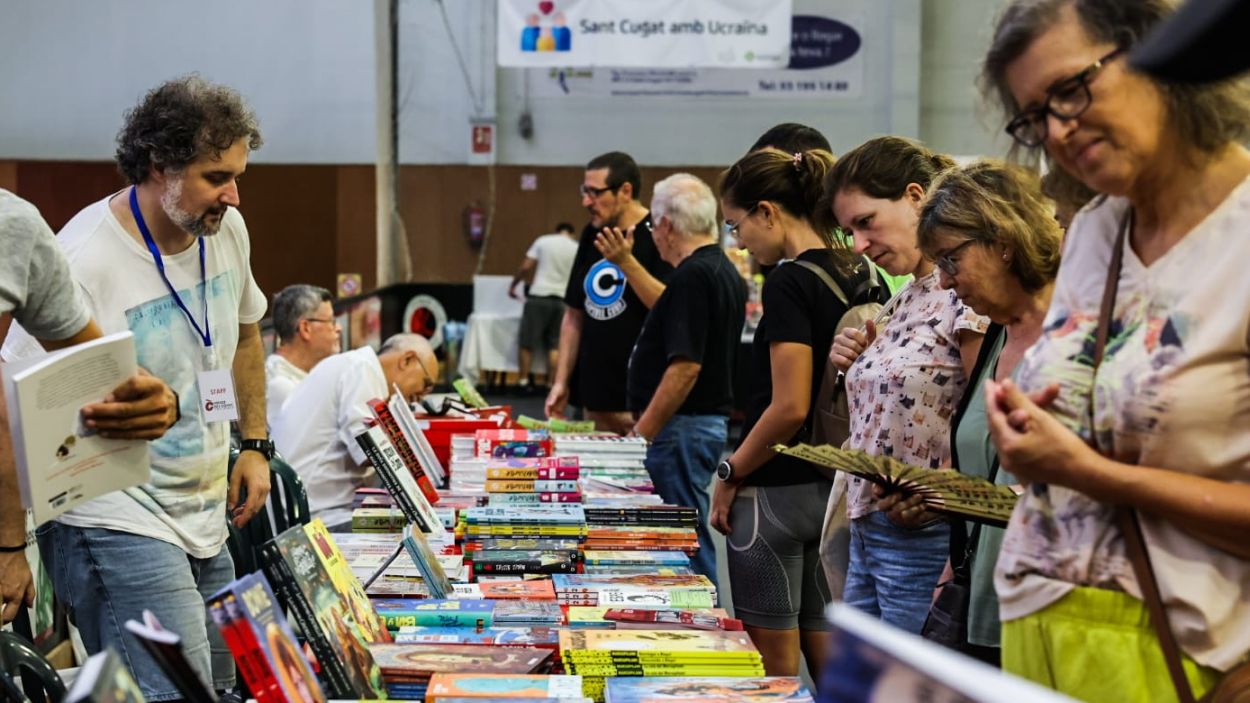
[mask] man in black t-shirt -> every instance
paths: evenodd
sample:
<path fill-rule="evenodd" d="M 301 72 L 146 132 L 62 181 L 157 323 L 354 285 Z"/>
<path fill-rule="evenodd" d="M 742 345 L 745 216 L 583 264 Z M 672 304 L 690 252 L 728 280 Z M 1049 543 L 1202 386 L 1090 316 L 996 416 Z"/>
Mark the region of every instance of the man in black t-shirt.
<path fill-rule="evenodd" d="M 587 419 L 595 421 L 598 429 L 627 433 L 634 423 L 626 405 L 625 378 L 630 353 L 646 315 L 658 292 L 648 298 L 627 285 L 627 270 L 601 256 L 595 247 L 595 238 L 605 227 L 632 233 L 634 256 L 653 283 L 663 280 L 672 269 L 660 257 L 651 238 L 651 224 L 646 207 L 638 200 L 641 193 L 641 173 L 633 159 L 623 152 L 610 152 L 594 158 L 587 165 L 580 193 L 592 220 L 582 233 L 565 296 L 566 307 L 561 326 L 557 369 L 545 407 L 548 416 L 562 416 L 569 401 L 584 408 Z"/>
<path fill-rule="evenodd" d="M 639 415 L 633 432 L 651 441 L 645 464 L 658 493 L 666 502 L 700 509 L 699 550 L 692 562 L 697 571 L 716 581 L 715 554 L 706 523 L 710 495 L 708 487 L 727 440 L 728 418 L 733 406 L 732 388 L 736 357 L 745 316 L 746 284 L 718 243 L 717 203 L 709 186 L 690 174 L 675 174 L 656 184 L 652 205 L 654 243 L 663 259 L 675 268 L 648 314 L 630 359 L 627 388 L 629 409 Z"/>

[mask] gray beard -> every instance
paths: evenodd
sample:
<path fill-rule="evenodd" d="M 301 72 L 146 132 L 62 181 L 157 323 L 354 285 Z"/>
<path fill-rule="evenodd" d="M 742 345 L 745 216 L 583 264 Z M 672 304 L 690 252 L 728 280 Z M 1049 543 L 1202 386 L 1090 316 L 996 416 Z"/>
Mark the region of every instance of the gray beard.
<path fill-rule="evenodd" d="M 225 209 L 223 208 L 215 224 L 210 224 L 207 218 L 217 210 L 212 208 L 199 217 L 177 206 L 182 192 L 182 178 L 177 178 L 172 181 L 169 186 L 161 195 L 161 206 L 168 218 L 178 227 L 195 237 L 206 237 L 216 235 L 224 219 Z"/>

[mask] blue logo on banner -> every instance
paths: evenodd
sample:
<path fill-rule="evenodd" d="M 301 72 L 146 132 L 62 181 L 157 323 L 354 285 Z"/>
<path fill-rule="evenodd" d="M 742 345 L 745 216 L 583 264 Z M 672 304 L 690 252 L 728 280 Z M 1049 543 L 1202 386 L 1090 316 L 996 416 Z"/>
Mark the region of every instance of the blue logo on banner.
<path fill-rule="evenodd" d="M 792 19 L 791 56 L 788 69 L 811 69 L 832 66 L 848 59 L 855 55 L 861 47 L 862 40 L 857 31 L 845 23 L 826 17 L 802 15 L 795 15 Z"/>

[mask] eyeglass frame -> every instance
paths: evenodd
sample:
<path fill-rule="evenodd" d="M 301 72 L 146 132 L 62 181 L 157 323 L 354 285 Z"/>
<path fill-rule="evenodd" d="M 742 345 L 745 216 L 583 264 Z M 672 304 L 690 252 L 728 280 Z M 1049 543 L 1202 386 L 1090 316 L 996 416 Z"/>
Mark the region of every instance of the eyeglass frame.
<path fill-rule="evenodd" d="M 590 186 L 583 184 L 579 186 L 579 192 L 582 197 L 589 197 L 592 199 L 596 199 L 607 191 L 616 192 L 624 185 L 623 183 L 614 186 L 610 185 L 601 188 Z"/>
<path fill-rule="evenodd" d="M 764 201 L 757 201 L 757 202 L 747 210 L 743 216 L 736 221 L 732 221 L 727 219 L 723 222 L 722 227 L 725 234 L 738 239 L 738 232 L 740 225 L 752 215 L 760 206 Z"/>
<path fill-rule="evenodd" d="M 433 390 L 437 385 L 437 381 L 433 374 L 426 368 L 418 355 L 415 359 L 417 364 L 423 373 L 424 379 L 423 387 L 421 393 L 424 394 Z"/>
<path fill-rule="evenodd" d="M 1113 60 L 1126 52 L 1126 47 L 1119 46 L 1075 74 L 1054 84 L 1049 88 L 1043 105 L 1017 114 L 1007 123 L 1005 130 L 1014 141 L 1027 148 L 1036 148 L 1044 143 L 1048 135 L 1048 115 L 1052 115 L 1062 120 L 1076 119 L 1088 110 L 1093 101 L 1093 97 L 1090 84 L 1094 77 Z M 1084 90 L 1085 101 L 1082 107 L 1071 113 L 1061 112 L 1051 107 L 1051 102 L 1060 91 L 1070 88 Z M 1037 122 L 1041 125 L 1039 139 L 1035 142 L 1028 141 L 1019 137 L 1016 132 L 1026 125 L 1032 124 L 1032 120 L 1039 115 Z"/>
<path fill-rule="evenodd" d="M 306 317 L 300 319 L 311 322 L 316 322 L 328 324 L 338 324 L 338 320 L 335 318 L 322 319 L 318 318 Z"/>
<path fill-rule="evenodd" d="M 975 239 L 968 239 L 963 242 L 950 249 L 934 260 L 935 266 L 952 278 L 959 274 L 959 265 L 958 261 L 951 257 L 966 247 L 980 241 Z"/>

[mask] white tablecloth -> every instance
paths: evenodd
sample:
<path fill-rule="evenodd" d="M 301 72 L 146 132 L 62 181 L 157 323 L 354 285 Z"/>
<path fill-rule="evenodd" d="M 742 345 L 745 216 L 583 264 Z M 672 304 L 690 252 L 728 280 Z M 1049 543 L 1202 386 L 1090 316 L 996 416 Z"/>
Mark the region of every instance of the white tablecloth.
<path fill-rule="evenodd" d="M 501 371 L 514 373 L 518 372 L 518 337 L 521 318 L 517 315 L 490 313 L 473 313 L 469 317 L 459 360 L 459 374 L 474 383 L 478 383 L 481 371 Z M 546 354 L 536 354 L 533 361 L 532 372 L 538 374 L 547 373 Z"/>

